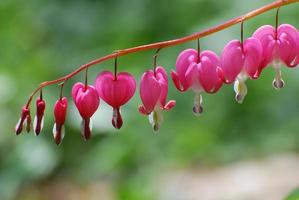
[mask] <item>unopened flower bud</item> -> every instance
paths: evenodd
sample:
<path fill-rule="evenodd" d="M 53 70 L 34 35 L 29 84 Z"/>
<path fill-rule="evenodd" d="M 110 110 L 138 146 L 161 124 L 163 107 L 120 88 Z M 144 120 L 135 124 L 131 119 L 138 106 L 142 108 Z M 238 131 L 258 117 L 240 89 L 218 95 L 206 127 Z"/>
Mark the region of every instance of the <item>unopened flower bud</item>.
<path fill-rule="evenodd" d="M 23 128 L 24 124 L 25 125 L 27 133 L 28 132 L 30 132 L 31 121 L 30 110 L 28 107 L 24 106 L 22 109 L 21 116 L 15 128 L 16 135 L 18 135 L 22 132 Z"/>
<path fill-rule="evenodd" d="M 58 145 L 61 143 L 65 135 L 65 130 L 64 125 L 66 117 L 67 112 L 68 102 L 66 97 L 60 98 L 62 99 L 57 100 L 54 106 L 54 115 L 55 121 L 53 129 L 53 135 L 55 143 Z"/>
<path fill-rule="evenodd" d="M 38 136 L 39 134 L 42 130 L 44 122 L 44 114 L 46 106 L 45 102 L 44 100 L 39 98 L 38 100 L 37 98 L 36 105 L 36 115 L 34 119 L 34 133 Z"/>

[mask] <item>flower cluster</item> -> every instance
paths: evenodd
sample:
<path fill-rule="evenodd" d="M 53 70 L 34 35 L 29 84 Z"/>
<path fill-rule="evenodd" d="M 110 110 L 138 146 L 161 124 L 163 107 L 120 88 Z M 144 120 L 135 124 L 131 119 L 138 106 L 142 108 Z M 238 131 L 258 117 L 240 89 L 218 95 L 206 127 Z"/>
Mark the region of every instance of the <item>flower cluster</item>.
<path fill-rule="evenodd" d="M 297 29 L 291 25 L 287 24 L 283 24 L 275 28 L 269 25 L 263 26 L 256 30 L 253 35 L 245 40 L 232 40 L 225 46 L 220 56 L 212 51 L 207 50 L 200 52 L 199 42 L 198 49 L 188 49 L 181 52 L 177 58 L 175 68 L 171 73 L 171 77 L 175 87 L 181 92 L 185 92 L 191 89 L 195 94 L 193 110 L 195 115 L 200 115 L 203 111 L 203 106 L 202 93 L 214 94 L 221 88 L 223 84 L 234 84 L 235 98 L 238 103 L 242 103 L 248 92 L 246 82 L 249 79 L 257 79 L 267 66 L 272 66 L 276 73 L 273 83 L 275 89 L 283 88 L 284 84 L 281 73 L 281 67 L 286 66 L 291 68 L 299 65 L 299 33 Z M 82 119 L 82 135 L 85 140 L 90 139 L 92 128 L 91 119 L 98 108 L 102 99 L 104 101 L 113 108 L 112 124 L 116 129 L 120 129 L 123 124 L 123 119 L 121 115 L 121 108 L 134 96 L 136 89 L 136 80 L 132 75 L 126 72 L 117 73 L 117 67 L 116 65 L 114 73 L 107 71 L 99 73 L 93 85 L 84 84 L 79 82 L 75 84 L 72 89 L 72 98 Z M 142 104 L 138 108 L 140 113 L 149 117 L 149 122 L 154 130 L 158 131 L 161 126 L 163 120 L 162 111 L 172 109 L 177 102 L 173 100 L 167 101 L 168 91 L 168 76 L 166 70 L 161 66 L 154 64 L 154 68 L 143 73 L 140 83 L 139 91 Z M 53 134 L 56 144 L 60 144 L 64 136 L 64 125 L 66 118 L 68 103 L 67 98 L 61 95 L 59 100 L 56 101 L 54 108 L 55 123 L 53 129 Z M 34 131 L 37 136 L 41 132 L 43 125 L 43 121 L 46 105 L 41 95 L 36 102 L 36 116 L 34 120 Z M 21 117 L 16 127 L 16 134 L 20 134 L 26 123 L 26 129 L 29 133 L 31 120 L 29 105 L 22 108 Z"/>

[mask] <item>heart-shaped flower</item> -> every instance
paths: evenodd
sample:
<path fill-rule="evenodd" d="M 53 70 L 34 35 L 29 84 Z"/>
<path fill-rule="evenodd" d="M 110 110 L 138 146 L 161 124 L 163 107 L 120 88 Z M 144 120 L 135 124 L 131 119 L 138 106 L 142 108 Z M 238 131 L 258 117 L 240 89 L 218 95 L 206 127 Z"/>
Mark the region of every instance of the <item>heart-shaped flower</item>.
<path fill-rule="evenodd" d="M 171 72 L 171 76 L 175 86 L 179 91 L 183 92 L 187 91 L 190 87 L 190 85 L 186 79 L 186 72 L 192 62 L 197 59 L 197 51 L 193 49 L 187 49 L 183 51 L 182 51 L 177 58 L 176 63 L 176 71 L 172 70 Z"/>
<path fill-rule="evenodd" d="M 189 60 L 190 64 L 185 74 L 185 77 L 187 81 L 188 85 L 190 85 L 192 89 L 195 93 L 204 91 L 208 93 L 215 93 L 221 88 L 222 84 L 222 80 L 219 76 L 220 64 L 220 60 L 218 56 L 213 52 L 208 50 L 201 53 L 197 59 L 196 55 L 199 55 L 197 51 L 193 49 L 193 55 L 189 57 Z"/>
<path fill-rule="evenodd" d="M 235 85 L 234 86 L 236 94 L 236 98 L 237 102 L 242 103 L 247 93 L 247 87 L 245 82 L 248 78 L 254 79 L 258 78 L 259 74 L 258 71 L 260 64 L 262 60 L 263 50 L 262 46 L 259 40 L 251 37 L 245 40 L 243 44 L 238 40 L 233 40 L 228 43 L 224 48 L 222 52 L 221 61 L 222 75 L 225 83 L 229 84 L 235 81 Z"/>
<path fill-rule="evenodd" d="M 86 141 L 87 140 L 89 139 L 91 135 L 91 124 L 90 119 L 96 111 L 99 105 L 100 101 L 98 94 L 96 90 L 93 86 L 89 85 L 85 85 L 82 83 L 78 82 L 73 86 L 72 91 L 72 97 L 79 112 L 83 120 L 82 121 L 82 135 Z"/>
<path fill-rule="evenodd" d="M 287 24 L 282 24 L 276 30 L 273 26 L 267 25 L 261 27 L 254 32 L 253 37 L 257 38 L 261 42 L 263 49 L 263 59 L 259 67 L 259 73 L 267 66 L 272 63 L 276 74 L 276 76 L 273 82 L 273 86 L 277 89 L 282 88 L 284 85 L 281 74 L 281 65 L 283 64 L 289 67 L 294 67 L 298 65 L 299 61 L 299 34 L 296 28 L 291 25 Z"/>
<path fill-rule="evenodd" d="M 64 125 L 66 118 L 68 103 L 67 99 L 68 98 L 64 97 L 58 100 L 57 100 L 54 106 L 54 115 L 55 121 L 53 129 L 53 135 L 55 143 L 58 145 L 61 143 L 65 135 L 65 130 Z"/>
<path fill-rule="evenodd" d="M 149 115 L 149 119 L 152 126 L 155 131 L 158 131 L 160 127 L 163 120 L 161 110 L 169 110 L 174 107 L 176 102 L 173 100 L 166 102 L 168 93 L 168 80 L 166 71 L 163 67 L 159 66 L 160 67 L 156 67 L 155 72 L 153 70 L 149 70 L 144 73 L 141 78 L 140 89 L 140 95 L 143 105 L 139 105 L 139 112 L 145 115 Z"/>
<path fill-rule="evenodd" d="M 222 80 L 219 75 L 221 70 L 220 65 L 220 60 L 218 56 L 213 52 L 208 50 L 201 53 L 194 49 L 187 49 L 180 53 L 177 59 L 176 66 L 176 72 L 172 71 L 172 78 L 175 85 L 177 89 L 183 92 L 191 88 L 195 94 L 193 111 L 197 115 L 203 112 L 202 104 L 202 99 L 201 92 L 211 93 L 215 93 L 221 88 L 222 84 Z"/>
<path fill-rule="evenodd" d="M 104 71 L 97 76 L 95 83 L 95 87 L 98 93 L 99 97 L 105 101 L 108 104 L 113 107 L 113 112 L 112 123 L 115 128 L 120 129 L 123 123 L 123 121 L 120 112 L 120 107 L 127 103 L 133 96 L 135 92 L 136 88 L 136 81 L 132 75 L 128 73 L 124 72 L 118 73 L 116 77 L 113 73 L 108 71 Z"/>

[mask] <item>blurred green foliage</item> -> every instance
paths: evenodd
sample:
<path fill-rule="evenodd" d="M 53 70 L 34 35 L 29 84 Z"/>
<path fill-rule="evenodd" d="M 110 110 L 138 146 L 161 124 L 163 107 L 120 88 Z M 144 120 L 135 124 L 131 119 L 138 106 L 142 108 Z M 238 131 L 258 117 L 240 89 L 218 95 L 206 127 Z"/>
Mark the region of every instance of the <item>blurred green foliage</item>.
<path fill-rule="evenodd" d="M 299 189 L 297 189 L 293 191 L 285 200 L 298 200 L 299 198 Z"/>
<path fill-rule="evenodd" d="M 197 165 L 213 166 L 242 159 L 252 158 L 289 151 L 299 152 L 299 86 L 299 70 L 284 68 L 283 75 L 287 86 L 279 92 L 274 90 L 271 85 L 274 72 L 270 68 L 265 70 L 260 79 L 256 81 L 248 81 L 249 93 L 243 105 L 238 105 L 234 100 L 234 93 L 231 85 L 225 85 L 217 95 L 204 95 L 204 115 L 198 118 L 192 115 L 193 92 L 181 94 L 175 90 L 170 80 L 169 98 L 177 100 L 177 105 L 172 111 L 164 113 L 164 123 L 159 134 L 153 134 L 147 118 L 138 113 L 137 107 L 140 101 L 138 92 L 130 103 L 123 108 L 124 126 L 120 131 L 113 131 L 111 124 L 111 109 L 102 102 L 94 121 L 94 134 L 92 140 L 86 143 L 80 138 L 79 117 L 73 105 L 70 108 L 66 128 L 66 136 L 60 148 L 54 144 L 51 133 L 53 124 L 52 107 L 59 94 L 59 88 L 55 86 L 44 89 L 47 106 L 44 130 L 40 137 L 25 133 L 18 137 L 14 136 L 13 128 L 19 116 L 19 111 L 30 93 L 40 82 L 57 78 L 72 71 L 80 65 L 118 49 L 180 37 L 220 23 L 270 2 L 270 0 L 254 0 L 250 1 L 230 0 L 187 0 L 183 1 L 135 0 L 118 1 L 114 0 L 26 0 L 0 0 L 0 111 L 0 199 L 48 199 L 38 192 L 40 187 L 54 180 L 68 181 L 83 187 L 97 180 L 106 181 L 112 184 L 117 199 L 144 200 L 156 199 L 158 175 L 174 167 L 192 166 Z M 153 50 L 119 58 L 120 70 L 132 72 L 139 81 L 142 72 L 151 67 Z M 202 48 L 214 50 L 219 54 L 224 45 L 230 40 L 241 37 L 239 25 L 202 39 Z M 162 50 L 158 62 L 170 72 L 174 66 L 177 54 L 185 48 L 196 48 L 196 43 L 191 42 L 186 44 Z M 249 37 L 259 25 L 274 24 L 275 14 L 274 9 L 245 23 L 245 34 Z M 281 8 L 280 23 L 292 23 L 299 28 L 299 4 Z M 89 79 L 91 84 L 97 73 L 105 69 L 112 69 L 113 61 L 108 61 L 92 68 Z M 70 90 L 74 81 L 83 81 L 83 75 L 79 75 L 66 84 L 65 95 L 70 97 Z M 24 191 L 29 188 L 37 193 L 28 194 Z"/>

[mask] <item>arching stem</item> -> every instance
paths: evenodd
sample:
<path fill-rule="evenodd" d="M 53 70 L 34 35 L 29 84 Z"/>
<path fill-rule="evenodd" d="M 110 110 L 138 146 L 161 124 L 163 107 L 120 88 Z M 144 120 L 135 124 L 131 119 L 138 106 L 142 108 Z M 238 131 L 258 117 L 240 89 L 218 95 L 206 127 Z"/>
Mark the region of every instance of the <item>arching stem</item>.
<path fill-rule="evenodd" d="M 185 43 L 193 40 L 202 38 L 212 34 L 228 28 L 236 24 L 243 22 L 268 11 L 277 8 L 279 8 L 286 5 L 295 3 L 299 2 L 299 0 L 279 0 L 252 11 L 244 15 L 237 17 L 217 26 L 192 34 L 188 36 L 177 39 L 166 41 L 149 44 L 139 46 L 121 50 L 105 56 L 94 60 L 88 63 L 83 65 L 74 71 L 67 75 L 57 79 L 41 83 L 32 93 L 29 97 L 26 106 L 28 108 L 31 102 L 33 97 L 38 91 L 44 87 L 65 81 L 73 77 L 82 71 L 92 66 L 114 58 L 138 52 L 152 49 L 156 49 L 169 47 Z"/>

